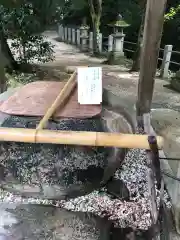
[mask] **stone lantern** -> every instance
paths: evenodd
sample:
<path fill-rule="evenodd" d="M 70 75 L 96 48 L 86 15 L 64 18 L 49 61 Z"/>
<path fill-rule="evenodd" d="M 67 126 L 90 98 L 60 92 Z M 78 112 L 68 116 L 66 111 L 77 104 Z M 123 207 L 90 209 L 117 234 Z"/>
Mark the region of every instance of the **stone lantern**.
<path fill-rule="evenodd" d="M 88 49 L 88 43 L 89 37 L 88 30 L 89 32 L 89 27 L 86 23 L 86 18 L 84 18 L 83 21 L 82 25 L 80 27 L 80 32 L 81 46 L 81 50 L 83 51 L 87 51 Z"/>
<path fill-rule="evenodd" d="M 123 19 L 121 15 L 119 14 L 117 19 L 116 21 L 109 24 L 108 25 L 108 26 L 113 27 L 113 35 L 112 33 L 113 39 L 113 46 L 111 56 L 111 60 L 113 56 L 113 61 L 116 62 L 121 58 L 124 56 L 123 48 L 125 35 L 123 31 L 124 29 L 125 28 L 129 26 Z"/>

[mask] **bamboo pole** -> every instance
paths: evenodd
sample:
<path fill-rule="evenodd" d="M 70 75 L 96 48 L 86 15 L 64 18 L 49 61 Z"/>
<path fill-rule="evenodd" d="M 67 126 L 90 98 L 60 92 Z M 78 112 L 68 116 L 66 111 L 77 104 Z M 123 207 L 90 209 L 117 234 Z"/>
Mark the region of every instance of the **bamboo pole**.
<path fill-rule="evenodd" d="M 46 130 L 40 130 L 36 131 L 36 129 L 9 128 L 0 128 L 0 141 L 10 141 L 30 143 L 45 143 L 58 144 L 73 145 L 96 146 L 113 147 L 128 148 L 132 148 L 149 149 L 148 136 L 149 135 L 122 134 L 116 133 L 89 132 L 79 131 L 80 132 L 74 131 L 68 131 Z M 162 149 L 163 145 L 163 137 L 157 136 L 158 149 Z"/>
<path fill-rule="evenodd" d="M 57 109 L 59 107 L 63 105 L 75 87 L 76 85 L 75 76 L 76 78 L 77 73 L 75 70 L 74 72 L 69 79 L 67 83 L 66 83 L 64 87 L 51 106 L 47 111 L 46 113 L 38 125 L 36 129 L 37 130 L 43 129 L 49 119 Z"/>

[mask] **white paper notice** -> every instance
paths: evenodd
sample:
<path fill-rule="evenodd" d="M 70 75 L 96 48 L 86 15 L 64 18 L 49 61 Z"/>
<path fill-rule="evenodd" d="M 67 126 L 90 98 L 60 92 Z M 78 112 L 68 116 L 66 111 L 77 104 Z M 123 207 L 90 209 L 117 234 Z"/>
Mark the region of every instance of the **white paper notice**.
<path fill-rule="evenodd" d="M 82 67 L 78 68 L 78 102 L 81 104 L 98 104 L 102 103 L 102 68 L 100 67 Z"/>

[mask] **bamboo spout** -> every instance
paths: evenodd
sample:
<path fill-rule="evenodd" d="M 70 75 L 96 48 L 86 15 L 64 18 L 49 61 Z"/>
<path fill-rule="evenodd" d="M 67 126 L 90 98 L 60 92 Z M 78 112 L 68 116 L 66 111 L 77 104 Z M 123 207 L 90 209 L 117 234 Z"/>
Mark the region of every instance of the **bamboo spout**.
<path fill-rule="evenodd" d="M 0 141 L 12 141 L 30 143 L 44 143 L 59 144 L 72 145 L 95 146 L 113 147 L 124 148 L 130 148 L 149 149 L 148 136 L 149 135 L 122 134 L 116 133 L 89 132 L 79 131 L 80 132 L 74 131 L 67 131 L 45 130 L 41 130 L 36 131 L 36 129 L 32 129 L 10 128 L 0 128 Z M 157 135 L 157 141 L 159 149 L 162 149 L 163 145 L 163 138 Z"/>

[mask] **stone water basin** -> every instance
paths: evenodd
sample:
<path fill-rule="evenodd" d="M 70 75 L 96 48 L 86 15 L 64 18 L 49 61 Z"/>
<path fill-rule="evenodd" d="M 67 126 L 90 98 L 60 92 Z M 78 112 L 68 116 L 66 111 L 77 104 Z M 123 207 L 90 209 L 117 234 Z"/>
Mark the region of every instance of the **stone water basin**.
<path fill-rule="evenodd" d="M 100 192 L 95 190 L 82 196 L 78 196 L 74 199 L 58 201 L 55 198 L 55 202 L 49 202 L 48 204 L 56 205 L 56 207 L 62 207 L 61 209 L 48 206 L 39 206 L 19 205 L 14 208 L 14 201 L 16 204 L 18 197 L 16 196 L 13 197 L 11 203 L 13 207 L 10 206 L 10 211 L 5 209 L 4 217 L 0 219 L 2 224 L 7 230 L 8 228 L 4 222 L 5 217 L 7 214 L 12 222 L 11 235 L 14 232 L 21 232 L 21 230 L 14 230 L 14 226 L 21 226 L 24 230 L 26 224 L 30 226 L 28 221 L 31 219 L 30 213 L 36 212 L 36 210 L 29 210 L 27 209 L 37 208 L 37 213 L 41 208 L 42 213 L 46 212 L 45 208 L 49 209 L 54 208 L 54 212 L 58 212 L 70 210 L 69 214 L 75 215 L 78 211 L 78 219 L 80 214 L 83 216 L 89 216 L 89 214 L 94 214 L 101 221 L 109 220 L 114 225 L 120 228 L 128 228 L 139 229 L 143 231 L 148 229 L 151 225 L 150 214 L 150 209 L 148 193 L 147 180 L 146 154 L 144 150 L 137 150 L 131 149 L 128 153 L 125 160 L 122 165 L 120 170 L 116 171 L 115 177 L 117 180 L 121 180 L 129 192 L 128 201 L 117 198 L 113 198 L 103 190 Z M 34 231 L 32 227 L 32 230 L 26 231 L 27 236 L 23 236 L 23 232 L 18 239 L 42 239 L 40 238 L 33 238 L 32 234 Z M 17 239 L 15 238 L 10 238 L 7 233 L 3 228 L 2 235 L 2 239 Z M 48 237 L 44 239 L 73 239 L 72 235 L 70 233 L 70 238 L 56 238 Z M 2 201 L 6 202 L 9 199 L 8 194 L 2 197 Z M 27 215 L 26 220 L 20 215 L 19 211 Z M 37 222 L 43 222 L 36 215 L 34 219 L 37 217 Z M 16 219 L 21 219 L 19 224 L 12 221 L 18 221 Z M 108 227 L 108 231 L 105 235 L 109 236 L 110 230 Z M 41 214 L 43 221 L 45 221 L 45 216 Z M 100 238 L 96 238 L 95 235 L 91 239 L 102 239 Z M 78 238 L 76 237 L 75 239 L 81 239 L 80 234 Z M 53 234 L 53 228 L 51 228 L 51 234 Z M 103 222 L 105 229 L 107 225 Z M 30 195 L 25 197 L 32 197 Z M 82 239 L 88 239 L 87 237 Z M 90 226 L 92 227 L 91 222 Z M 168 199 L 167 202 L 169 204 Z"/>

